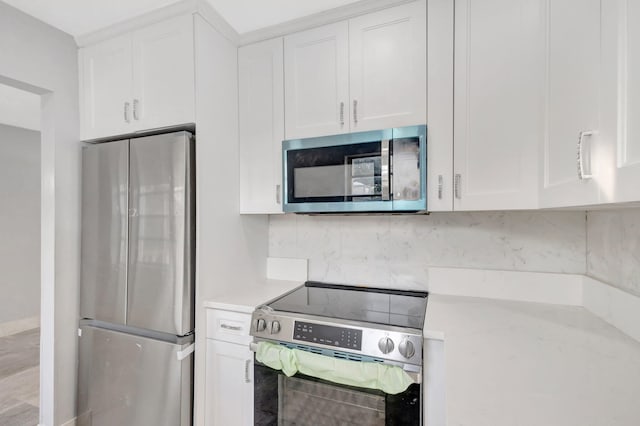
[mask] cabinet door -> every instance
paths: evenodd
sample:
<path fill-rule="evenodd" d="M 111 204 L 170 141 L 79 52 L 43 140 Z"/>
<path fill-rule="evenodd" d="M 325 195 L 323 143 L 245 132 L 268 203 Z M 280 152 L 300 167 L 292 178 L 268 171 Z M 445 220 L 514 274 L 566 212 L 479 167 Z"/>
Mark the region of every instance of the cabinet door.
<path fill-rule="evenodd" d="M 449 0 L 429 0 L 428 7 L 428 83 L 427 154 L 428 165 L 427 170 L 427 207 L 429 211 L 451 211 L 453 207 L 453 94 L 454 46 L 454 3 Z"/>
<path fill-rule="evenodd" d="M 286 139 L 290 139 L 344 133 L 349 131 L 350 110 L 349 106 L 348 31 L 348 22 L 340 22 L 335 24 L 325 26 L 287 36 L 284 42 L 285 104 Z"/>
<path fill-rule="evenodd" d="M 454 161 L 455 183 L 454 210 L 528 209 L 537 207 L 538 187 L 538 150 L 541 133 L 542 90 L 544 71 L 542 51 L 544 44 L 543 22 L 544 17 L 542 1 L 520 0 L 463 0 L 455 2 Z"/>
<path fill-rule="evenodd" d="M 81 121 L 81 139 L 87 140 L 131 132 L 133 128 L 132 121 L 132 47 L 131 36 L 128 34 L 80 49 L 79 56 L 80 67 Z"/>
<path fill-rule="evenodd" d="M 618 81 L 607 94 L 614 94 L 616 98 L 603 109 L 607 112 L 614 111 L 619 124 L 618 132 L 608 139 L 607 158 L 617 160 L 609 162 L 609 167 L 613 171 L 611 175 L 599 176 L 602 202 L 640 202 L 640 38 L 640 30 L 635 19 L 640 17 L 640 3 L 624 0 L 617 1 L 603 2 L 602 14 L 604 45 L 606 49 L 603 53 L 603 65 L 619 64 Z M 602 119 L 607 123 L 611 123 L 611 117 L 607 115 Z M 610 39 L 619 44 L 610 43 Z"/>
<path fill-rule="evenodd" d="M 425 124 L 427 111 L 427 81 L 426 59 L 427 51 L 426 0 L 416 2 L 365 15 L 349 21 L 349 35 L 351 131 L 373 130 L 411 125 Z"/>
<path fill-rule="evenodd" d="M 195 122 L 195 97 L 193 15 L 185 15 L 144 28 L 133 33 L 133 47 L 134 57 L 133 61 L 134 79 L 133 114 L 137 129 L 150 129 L 172 125 Z"/>
<path fill-rule="evenodd" d="M 578 173 L 577 160 L 579 135 L 586 131 L 599 132 L 583 138 L 584 155 L 591 153 L 592 160 L 598 158 L 594 153 L 602 139 L 600 118 L 601 100 L 599 96 L 602 73 L 601 64 L 601 0 L 555 0 L 546 2 L 548 8 L 546 64 L 547 68 L 545 111 L 545 128 L 543 156 L 544 178 L 541 193 L 541 207 L 577 206 L 597 203 L 599 199 L 596 164 L 592 164 L 595 177 L 581 179 Z"/>
<path fill-rule="evenodd" d="M 215 426 L 240 425 L 248 426 L 253 425 L 253 354 L 247 346 L 207 339 L 206 359 L 205 422 L 206 426 Z"/>
<path fill-rule="evenodd" d="M 239 118 L 240 158 L 240 213 L 282 213 L 282 152 L 281 145 L 284 138 L 284 101 L 283 38 L 278 38 L 240 48 L 238 52 L 239 74 Z"/>

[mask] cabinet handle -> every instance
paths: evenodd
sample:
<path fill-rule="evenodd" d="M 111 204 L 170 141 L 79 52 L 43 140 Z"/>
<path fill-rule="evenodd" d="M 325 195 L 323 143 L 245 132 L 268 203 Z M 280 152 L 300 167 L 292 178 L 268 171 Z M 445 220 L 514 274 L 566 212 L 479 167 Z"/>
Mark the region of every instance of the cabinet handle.
<path fill-rule="evenodd" d="M 353 101 L 353 116 L 354 124 L 356 124 L 358 123 L 358 119 L 357 110 L 358 102 L 355 98 Z"/>
<path fill-rule="evenodd" d="M 442 175 L 438 175 L 438 197 L 440 200 L 443 198 L 443 177 Z"/>
<path fill-rule="evenodd" d="M 340 125 L 342 126 L 345 124 L 344 119 L 344 102 L 340 102 L 340 112 L 339 110 L 340 118 Z"/>
<path fill-rule="evenodd" d="M 245 359 L 245 383 L 250 383 L 250 375 L 249 377 L 250 371 L 249 373 L 250 369 L 251 359 L 247 359 L 246 361 Z"/>
<path fill-rule="evenodd" d="M 276 186 L 276 200 L 277 204 L 281 204 L 281 185 L 279 184 L 277 185 Z"/>
<path fill-rule="evenodd" d="M 138 99 L 134 99 L 133 102 L 133 117 L 137 122 L 139 119 L 139 103 L 140 103 Z"/>
<path fill-rule="evenodd" d="M 593 174 L 591 172 L 591 164 L 589 164 L 588 173 L 585 171 L 586 169 L 584 161 L 585 158 L 584 153 L 584 138 L 587 136 L 592 137 L 596 132 L 594 131 L 580 131 L 577 148 L 577 168 L 578 176 L 579 180 L 583 180 L 588 179 L 593 177 Z"/>
<path fill-rule="evenodd" d="M 455 174 L 454 188 L 455 198 L 457 199 L 461 199 L 461 187 L 460 189 L 461 181 L 461 174 Z"/>
<path fill-rule="evenodd" d="M 130 123 L 131 119 L 130 118 L 130 104 L 129 102 L 125 102 L 124 105 L 124 119 L 126 123 Z"/>
<path fill-rule="evenodd" d="M 242 326 L 234 326 L 226 324 L 221 324 L 220 327 L 221 328 L 228 330 L 236 331 L 240 331 L 242 330 Z"/>

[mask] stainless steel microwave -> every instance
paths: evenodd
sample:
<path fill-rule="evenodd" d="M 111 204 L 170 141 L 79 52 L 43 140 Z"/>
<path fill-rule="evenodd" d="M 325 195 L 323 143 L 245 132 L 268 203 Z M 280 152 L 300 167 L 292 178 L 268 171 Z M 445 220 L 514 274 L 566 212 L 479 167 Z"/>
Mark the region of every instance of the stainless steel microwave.
<path fill-rule="evenodd" d="M 418 212 L 427 210 L 426 187 L 426 125 L 414 126 L 313 138 L 287 140 L 283 141 L 283 208 L 285 212 L 308 213 L 389 212 Z"/>

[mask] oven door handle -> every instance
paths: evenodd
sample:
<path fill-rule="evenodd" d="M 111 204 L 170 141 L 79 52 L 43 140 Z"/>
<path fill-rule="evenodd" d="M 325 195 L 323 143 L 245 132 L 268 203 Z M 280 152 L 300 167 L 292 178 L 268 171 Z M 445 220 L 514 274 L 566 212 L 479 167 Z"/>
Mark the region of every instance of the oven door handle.
<path fill-rule="evenodd" d="M 422 367 L 413 366 L 406 364 L 402 368 L 405 373 L 417 384 L 422 384 Z M 254 342 L 250 342 L 249 347 L 250 351 L 257 352 L 258 348 L 258 343 Z"/>

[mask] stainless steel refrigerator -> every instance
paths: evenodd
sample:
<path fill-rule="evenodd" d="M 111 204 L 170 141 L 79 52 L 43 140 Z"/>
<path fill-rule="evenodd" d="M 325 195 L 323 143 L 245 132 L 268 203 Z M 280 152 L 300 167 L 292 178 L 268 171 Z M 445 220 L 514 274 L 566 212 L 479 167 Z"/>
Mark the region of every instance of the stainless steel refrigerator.
<path fill-rule="evenodd" d="M 78 424 L 82 426 L 129 426 L 190 425 L 192 421 L 194 314 L 194 180 L 194 140 L 190 133 L 183 131 L 152 136 L 88 145 L 82 150 L 82 246 L 79 343 L 78 397 Z"/>

